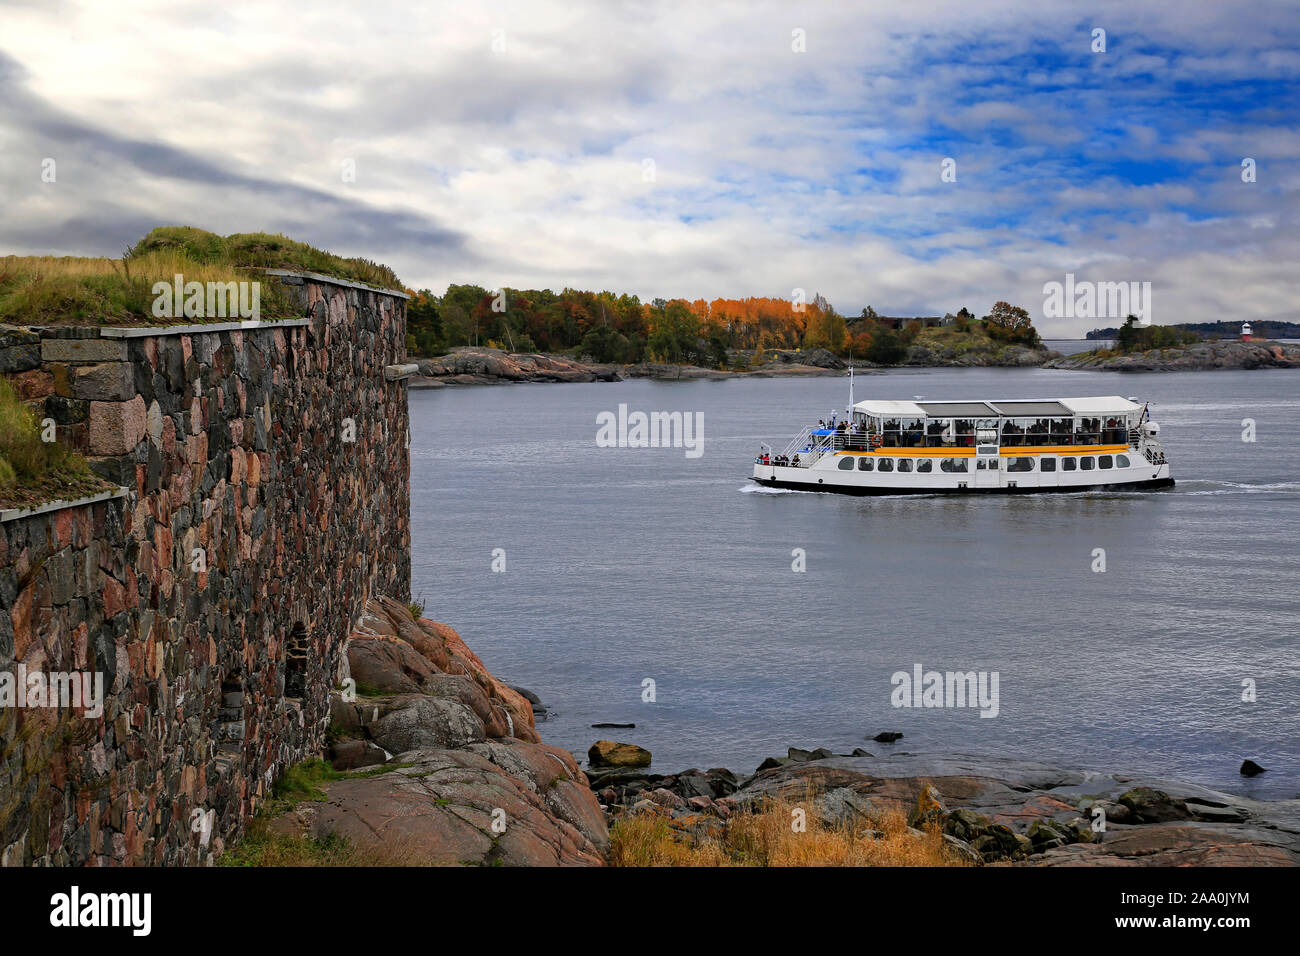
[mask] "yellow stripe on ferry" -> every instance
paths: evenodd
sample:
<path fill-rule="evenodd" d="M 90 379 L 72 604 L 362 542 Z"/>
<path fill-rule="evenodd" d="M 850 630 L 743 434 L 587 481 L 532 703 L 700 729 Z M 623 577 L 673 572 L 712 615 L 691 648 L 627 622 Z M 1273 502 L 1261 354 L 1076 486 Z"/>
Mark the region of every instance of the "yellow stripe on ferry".
<path fill-rule="evenodd" d="M 1080 445 L 1048 446 L 1024 446 L 1002 447 L 999 454 L 1003 457 L 1026 457 L 1040 455 L 1070 455 L 1108 453 L 1124 453 L 1130 450 L 1130 446 L 1121 444 L 1088 446 Z M 972 446 L 948 448 L 886 448 L 869 451 L 846 450 L 834 452 L 835 455 L 868 455 L 882 457 L 975 457 L 976 451 Z"/>

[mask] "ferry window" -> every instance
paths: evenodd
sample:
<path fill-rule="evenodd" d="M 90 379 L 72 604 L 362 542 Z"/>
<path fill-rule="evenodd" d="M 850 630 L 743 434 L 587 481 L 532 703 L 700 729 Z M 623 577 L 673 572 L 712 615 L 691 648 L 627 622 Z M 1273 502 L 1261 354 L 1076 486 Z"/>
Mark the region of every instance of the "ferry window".
<path fill-rule="evenodd" d="M 852 456 L 842 456 L 839 461 L 838 466 L 840 470 L 852 470 L 854 467 L 854 461 Z"/>
<path fill-rule="evenodd" d="M 1062 458 L 1062 471 L 1072 471 L 1076 470 L 1076 459 L 1073 457 Z"/>
<path fill-rule="evenodd" d="M 941 460 L 940 467 L 942 471 L 950 473 L 964 473 L 968 472 L 968 459 L 959 459 L 947 458 Z"/>
<path fill-rule="evenodd" d="M 888 458 L 883 458 L 879 460 L 877 471 L 882 472 L 892 472 L 894 469 L 893 460 Z"/>
<path fill-rule="evenodd" d="M 867 471 L 872 471 L 874 467 L 874 463 L 872 458 L 863 456 L 858 459 L 858 470 Z"/>
<path fill-rule="evenodd" d="M 1130 466 L 1130 459 L 1125 455 L 1118 455 L 1116 458 L 1117 467 L 1126 468 Z"/>
<path fill-rule="evenodd" d="M 1064 418 L 1050 420 L 1050 439 L 1052 444 L 1070 444 L 1072 436 L 1072 419 Z"/>
<path fill-rule="evenodd" d="M 1009 459 L 1007 470 L 1009 472 L 1029 472 L 1033 471 L 1034 459 L 1030 457 L 1017 457 Z"/>
<path fill-rule="evenodd" d="M 953 422 L 949 419 L 936 419 L 927 421 L 925 428 L 925 446 L 930 447 L 940 447 L 954 443 L 955 435 L 953 429 Z"/>
<path fill-rule="evenodd" d="M 897 463 L 897 470 L 900 472 L 912 472 L 912 459 L 899 459 Z"/>
<path fill-rule="evenodd" d="M 1080 458 L 1080 464 L 1081 470 L 1093 470 L 1096 465 L 1096 458 L 1092 456 L 1084 456 Z"/>
<path fill-rule="evenodd" d="M 1099 467 L 1102 469 L 1109 469 L 1113 467 L 1113 461 L 1112 456 L 1108 455 L 1099 456 Z"/>
<path fill-rule="evenodd" d="M 916 467 L 916 472 L 921 473 L 928 473 L 932 471 L 933 467 L 933 462 L 929 459 L 917 460 Z"/>
<path fill-rule="evenodd" d="M 1055 457 L 1044 457 L 1041 459 L 1040 470 L 1043 472 L 1055 472 L 1057 463 Z"/>

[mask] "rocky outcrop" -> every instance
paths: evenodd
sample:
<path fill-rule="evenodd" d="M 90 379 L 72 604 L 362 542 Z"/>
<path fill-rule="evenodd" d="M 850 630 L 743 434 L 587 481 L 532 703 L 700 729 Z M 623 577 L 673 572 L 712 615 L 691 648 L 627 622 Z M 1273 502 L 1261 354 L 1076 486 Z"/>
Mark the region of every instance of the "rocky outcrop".
<path fill-rule="evenodd" d="M 969 862 L 1049 866 L 1225 865 L 1300 865 L 1300 799 L 1264 803 L 1175 782 L 1065 771 L 1024 761 L 912 754 L 877 757 L 860 750 L 849 756 L 791 748 L 787 758 L 768 758 L 752 776 L 740 777 L 722 769 L 657 775 L 638 770 L 592 770 L 591 783 L 612 820 L 630 813 L 654 813 L 667 818 L 683 840 L 707 839 L 735 815 L 777 799 L 802 800 L 812 795 L 812 810 L 828 823 L 870 830 L 884 811 L 902 812 L 912 827 L 939 826 L 952 853 Z"/>
<path fill-rule="evenodd" d="M 472 743 L 456 749 L 429 748 L 398 754 L 377 774 L 375 767 L 327 784 L 325 801 L 303 803 L 275 824 L 277 829 L 323 838 L 334 834 L 361 848 L 400 852 L 400 862 L 418 865 L 491 865 L 524 866 L 602 865 L 609 840 L 604 818 L 572 756 L 560 749 L 509 738 Z"/>
<path fill-rule="evenodd" d="M 459 703 L 483 724 L 481 738 L 511 736 L 530 742 L 539 742 L 530 702 L 519 693 L 495 678 L 452 628 L 426 619 L 415 619 L 407 607 L 387 597 L 369 601 L 347 645 L 347 659 L 359 696 L 386 697 L 394 714 L 417 706 L 409 695 L 434 697 Z"/>
<path fill-rule="evenodd" d="M 1300 368 L 1300 346 L 1287 345 L 1271 342 L 1228 342 L 1204 342 L 1182 347 L 1151 350 L 1129 354 L 1112 354 L 1105 350 L 1083 353 L 1053 360 L 1044 367 L 1077 370 L 1132 371 L 1186 371 L 1226 369 Z"/>
<path fill-rule="evenodd" d="M 438 358 L 419 360 L 419 377 L 410 380 L 411 387 L 439 387 L 449 385 L 475 385 L 520 382 L 588 382 L 621 380 L 618 372 L 610 366 L 589 365 L 561 357 L 530 353 L 508 353 L 498 349 L 469 347 L 459 349 Z"/>
<path fill-rule="evenodd" d="M 304 802 L 272 824 L 275 830 L 321 838 L 334 834 L 361 850 L 399 854 L 398 862 L 420 865 L 457 864 L 541 866 L 603 864 L 609 840 L 605 819 L 585 776 L 569 752 L 540 743 L 530 702 L 523 694 L 497 680 L 451 627 L 415 617 L 406 606 L 383 597 L 369 602 L 347 645 L 347 659 L 356 689 L 355 700 L 335 692 L 331 702 L 331 757 L 335 769 L 349 771 L 347 778 L 324 784 L 326 800 Z"/>
<path fill-rule="evenodd" d="M 1047 365 L 1064 358 L 1061 353 L 1043 348 L 1036 349 L 1023 346 L 987 342 L 966 349 L 945 344 L 941 345 L 918 343 L 908 347 L 907 356 L 901 364 L 910 367 L 1035 367 Z"/>
<path fill-rule="evenodd" d="M 593 767 L 649 767 L 653 759 L 650 752 L 636 745 L 605 740 L 600 740 L 590 747 L 588 753 L 589 764 Z"/>

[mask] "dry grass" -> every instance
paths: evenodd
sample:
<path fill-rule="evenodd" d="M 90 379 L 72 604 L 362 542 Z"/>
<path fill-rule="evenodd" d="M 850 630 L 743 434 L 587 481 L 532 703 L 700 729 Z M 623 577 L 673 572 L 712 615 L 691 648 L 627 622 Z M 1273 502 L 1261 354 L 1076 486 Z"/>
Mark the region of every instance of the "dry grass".
<path fill-rule="evenodd" d="M 172 283 L 176 274 L 183 275 L 186 282 L 229 282 L 250 281 L 250 275 L 224 263 L 200 263 L 178 249 L 163 249 L 117 259 L 105 258 L 8 256 L 0 259 L 0 323 L 32 326 L 66 324 L 137 325 L 192 323 L 229 320 L 221 317 L 157 319 L 152 313 L 155 282 Z M 261 283 L 259 308 L 264 319 L 291 317 L 297 314 L 278 283 Z"/>
<path fill-rule="evenodd" d="M 260 269 L 275 268 L 313 272 L 387 288 L 401 288 L 400 282 L 390 268 L 367 260 L 339 257 L 283 236 L 260 233 L 237 234 L 225 237 L 190 227 L 160 227 L 149 233 L 119 259 L 105 258 L 31 256 L 0 256 L 0 323 L 19 325 L 85 324 L 104 325 L 145 325 L 224 321 L 223 317 L 158 319 L 152 315 L 155 282 L 171 283 L 178 273 L 189 283 L 256 281 Z M 263 319 L 285 318 L 296 314 L 290 299 L 278 282 L 261 283 L 260 308 Z"/>
<path fill-rule="evenodd" d="M 811 801 L 776 800 L 754 813 L 741 813 L 729 819 L 722 838 L 695 840 L 674 829 L 667 818 L 651 814 L 630 815 L 618 821 L 611 831 L 610 865 L 628 867 L 665 866 L 700 867 L 747 866 L 761 867 L 864 866 L 967 866 L 946 850 L 941 831 L 932 826 L 923 835 L 909 829 L 904 814 L 894 811 L 882 813 L 874 822 L 875 836 L 867 825 L 826 826 L 811 811 L 806 814 L 806 831 L 796 833 L 792 826 L 793 810 L 811 808 Z"/>

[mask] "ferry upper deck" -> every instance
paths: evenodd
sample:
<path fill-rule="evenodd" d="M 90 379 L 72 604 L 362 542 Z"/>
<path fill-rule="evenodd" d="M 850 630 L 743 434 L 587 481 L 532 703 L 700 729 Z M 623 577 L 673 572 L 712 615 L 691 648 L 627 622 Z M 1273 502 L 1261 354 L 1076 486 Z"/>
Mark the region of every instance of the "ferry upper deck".
<path fill-rule="evenodd" d="M 958 401 L 906 401 L 866 400 L 853 406 L 853 420 L 837 422 L 835 426 L 809 430 L 815 435 L 864 440 L 851 442 L 865 448 L 958 448 L 992 444 L 1015 447 L 1044 449 L 1088 445 L 1134 445 L 1144 406 L 1119 396 L 1041 400 Z"/>

